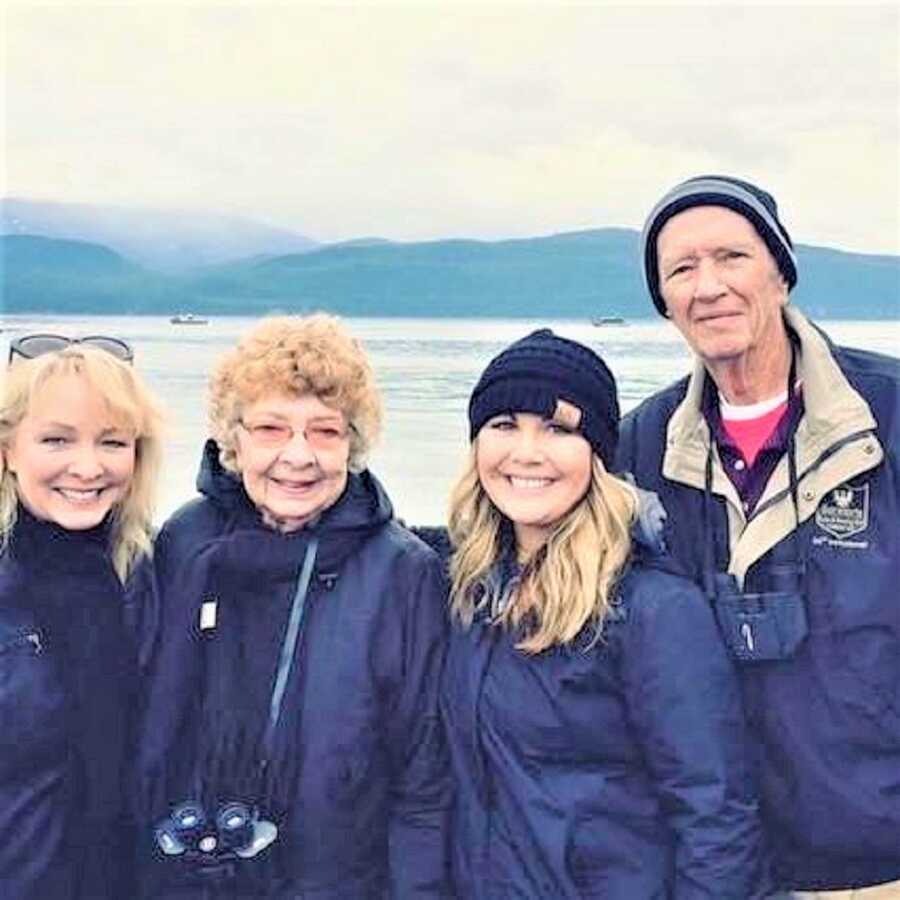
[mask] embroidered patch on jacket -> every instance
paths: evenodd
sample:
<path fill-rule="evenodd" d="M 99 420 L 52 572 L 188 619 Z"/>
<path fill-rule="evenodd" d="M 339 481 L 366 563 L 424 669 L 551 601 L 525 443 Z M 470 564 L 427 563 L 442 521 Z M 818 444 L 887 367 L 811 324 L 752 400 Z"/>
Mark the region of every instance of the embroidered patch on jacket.
<path fill-rule="evenodd" d="M 834 489 L 826 495 L 816 510 L 815 521 L 820 528 L 837 540 L 844 540 L 860 533 L 869 526 L 869 485 L 865 484 L 857 487 L 844 485 Z"/>

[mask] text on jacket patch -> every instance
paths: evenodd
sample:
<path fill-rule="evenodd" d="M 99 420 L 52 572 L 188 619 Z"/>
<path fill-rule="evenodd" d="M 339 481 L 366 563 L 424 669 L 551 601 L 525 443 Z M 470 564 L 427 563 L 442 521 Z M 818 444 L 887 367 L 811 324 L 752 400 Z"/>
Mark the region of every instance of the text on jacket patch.
<path fill-rule="evenodd" d="M 847 540 L 867 530 L 869 523 L 869 483 L 857 486 L 846 484 L 836 488 L 824 496 L 815 513 L 815 523 L 826 535 L 816 535 L 813 539 L 814 546 L 824 544 L 855 549 L 866 549 L 869 545 L 868 540 Z"/>

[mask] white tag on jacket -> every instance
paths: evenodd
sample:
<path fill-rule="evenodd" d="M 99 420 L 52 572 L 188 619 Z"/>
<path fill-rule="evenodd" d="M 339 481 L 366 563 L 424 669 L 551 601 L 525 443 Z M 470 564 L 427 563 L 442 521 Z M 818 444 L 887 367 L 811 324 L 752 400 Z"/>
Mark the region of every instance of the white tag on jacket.
<path fill-rule="evenodd" d="M 202 602 L 201 606 L 199 627 L 201 631 L 215 629 L 217 618 L 217 601 L 213 599 Z"/>

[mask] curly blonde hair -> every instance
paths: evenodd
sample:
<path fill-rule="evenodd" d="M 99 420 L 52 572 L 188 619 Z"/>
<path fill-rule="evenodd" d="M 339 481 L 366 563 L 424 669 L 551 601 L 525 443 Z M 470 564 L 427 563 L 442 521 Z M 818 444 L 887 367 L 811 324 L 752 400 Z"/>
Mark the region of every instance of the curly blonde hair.
<path fill-rule="evenodd" d="M 631 528 L 638 503 L 632 486 L 607 472 L 598 455 L 592 454 L 590 484 L 584 496 L 556 525 L 546 542 L 527 560 L 512 599 L 499 616 L 499 623 L 524 634 L 516 646 L 531 655 L 573 641 L 588 624 L 595 629 L 591 644 L 601 637 L 603 623 L 613 603 L 615 586 L 631 554 Z M 450 495 L 449 532 L 455 550 L 451 560 L 451 614 L 467 628 L 484 599 L 484 580 L 504 552 L 503 536 L 504 524 L 509 522 L 490 500 L 477 475 L 477 437 L 466 467 Z"/>
<path fill-rule="evenodd" d="M 357 473 L 365 468 L 367 455 L 379 436 L 382 419 L 382 405 L 372 369 L 360 342 L 353 337 L 339 319 L 333 316 L 319 313 L 303 317 L 269 317 L 259 322 L 220 360 L 210 379 L 209 420 L 211 433 L 218 444 L 221 464 L 230 471 L 238 473 L 236 431 L 245 408 L 263 397 L 275 394 L 294 396 L 312 394 L 328 406 L 341 411 L 350 423 L 349 469 Z"/>
<path fill-rule="evenodd" d="M 135 435 L 135 466 L 132 478 L 124 497 L 113 507 L 110 534 L 110 553 L 114 569 L 123 583 L 140 557 L 151 554 L 153 504 L 162 458 L 162 415 L 157 401 L 133 367 L 117 359 L 106 351 L 81 345 L 77 345 L 31 359 L 17 361 L 8 368 L 0 394 L 0 549 L 6 549 L 15 525 L 19 500 L 16 477 L 6 466 L 6 455 L 19 425 L 29 412 L 34 397 L 53 379 L 71 376 L 81 377 L 108 407 L 112 416 Z"/>

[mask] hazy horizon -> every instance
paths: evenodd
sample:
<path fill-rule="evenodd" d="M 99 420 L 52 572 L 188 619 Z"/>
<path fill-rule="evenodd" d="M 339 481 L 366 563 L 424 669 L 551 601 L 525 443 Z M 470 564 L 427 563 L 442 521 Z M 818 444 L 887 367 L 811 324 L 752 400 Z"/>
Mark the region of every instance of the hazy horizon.
<path fill-rule="evenodd" d="M 37 198 L 18 195 L 0 196 L 0 203 L 11 202 L 35 203 L 74 208 L 113 210 L 136 215 L 146 213 L 151 216 L 165 216 L 194 218 L 199 221 L 209 220 L 210 224 L 220 221 L 270 228 L 288 235 L 309 240 L 319 247 L 372 240 L 401 244 L 423 243 L 442 241 L 471 241 L 489 243 L 496 243 L 508 241 L 524 241 L 601 230 L 621 230 L 640 233 L 641 227 L 598 223 L 590 226 L 565 228 L 556 231 L 476 237 L 468 234 L 450 234 L 433 238 L 390 238 L 376 232 L 351 236 L 334 240 L 323 240 L 308 231 L 292 230 L 267 220 L 264 214 L 256 217 L 243 214 L 230 214 L 214 209 L 192 209 L 149 205 L 130 205 L 123 203 L 93 203 L 89 201 L 62 201 L 50 198 Z M 825 244 L 794 238 L 794 244 L 863 255 L 900 257 L 900 248 L 894 252 L 840 246 L 833 244 Z M 0 236 L 22 233 L 43 236 L 32 232 L 16 232 L 6 229 Z"/>
<path fill-rule="evenodd" d="M 4 6 L 4 156 L 0 194 L 44 200 L 219 211 L 331 243 L 372 235 L 403 242 L 465 237 L 484 240 L 512 239 L 605 227 L 638 228 L 660 194 L 684 178 L 708 172 L 742 176 L 772 191 L 794 242 L 876 254 L 900 254 L 900 8 L 895 4 L 611 4 L 581 0 L 487 0 L 482 4 L 361 0 L 288 4 L 221 0 L 37 3 L 12 0 Z"/>

